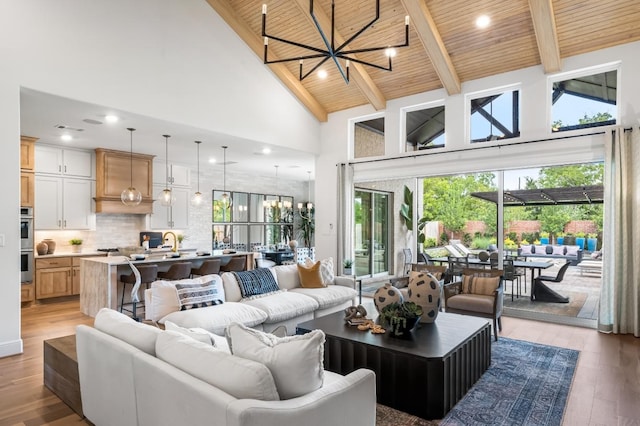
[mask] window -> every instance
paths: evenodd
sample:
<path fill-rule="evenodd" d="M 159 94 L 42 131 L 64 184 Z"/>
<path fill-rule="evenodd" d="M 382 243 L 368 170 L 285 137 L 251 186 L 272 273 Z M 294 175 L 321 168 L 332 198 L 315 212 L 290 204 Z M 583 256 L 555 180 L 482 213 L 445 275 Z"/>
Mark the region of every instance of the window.
<path fill-rule="evenodd" d="M 405 132 L 406 152 L 413 151 L 436 148 L 440 148 L 445 146 L 445 107 L 442 105 L 433 107 L 414 109 L 405 113 Z"/>
<path fill-rule="evenodd" d="M 574 130 L 616 124 L 617 110 L 617 70 L 556 81 L 552 83 L 551 94 L 551 128 L 553 132 Z"/>
<path fill-rule="evenodd" d="M 359 158 L 379 156 L 383 156 L 385 153 L 384 122 L 384 117 L 377 118 L 356 122 L 354 128 L 354 158 Z"/>
<path fill-rule="evenodd" d="M 472 143 L 485 142 L 520 137 L 519 120 L 519 90 L 512 90 L 476 98 L 470 101 L 470 135 Z"/>

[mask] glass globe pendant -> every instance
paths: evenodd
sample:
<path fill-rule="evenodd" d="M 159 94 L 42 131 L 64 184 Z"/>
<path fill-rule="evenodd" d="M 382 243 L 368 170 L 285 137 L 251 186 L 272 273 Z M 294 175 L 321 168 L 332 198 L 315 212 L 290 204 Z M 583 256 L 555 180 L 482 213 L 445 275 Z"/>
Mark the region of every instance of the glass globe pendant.
<path fill-rule="evenodd" d="M 130 132 L 130 186 L 121 192 L 121 201 L 127 206 L 136 206 L 140 204 L 142 200 L 142 196 L 141 192 L 136 189 L 133 185 L 132 179 L 133 171 L 133 159 L 132 138 L 133 132 L 137 129 L 131 128 L 127 128 Z"/>

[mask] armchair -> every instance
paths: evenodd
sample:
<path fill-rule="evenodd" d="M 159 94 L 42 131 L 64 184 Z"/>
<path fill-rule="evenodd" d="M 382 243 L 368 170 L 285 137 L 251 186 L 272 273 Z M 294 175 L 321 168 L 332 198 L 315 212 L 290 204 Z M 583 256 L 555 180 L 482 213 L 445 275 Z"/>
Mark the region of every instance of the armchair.
<path fill-rule="evenodd" d="M 498 330 L 502 329 L 501 319 L 504 289 L 502 276 L 504 271 L 497 269 L 479 269 L 467 268 L 462 271 L 461 280 L 444 285 L 445 312 L 484 317 L 492 320 L 495 340 L 498 341 Z"/>

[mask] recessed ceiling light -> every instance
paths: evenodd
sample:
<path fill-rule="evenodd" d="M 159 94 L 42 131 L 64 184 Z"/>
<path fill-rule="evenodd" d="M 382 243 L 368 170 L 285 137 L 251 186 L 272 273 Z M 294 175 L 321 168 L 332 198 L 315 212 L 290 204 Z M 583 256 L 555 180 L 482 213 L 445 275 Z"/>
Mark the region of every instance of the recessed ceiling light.
<path fill-rule="evenodd" d="M 395 57 L 397 52 L 396 51 L 394 48 L 389 48 L 385 50 L 386 57 L 387 56 L 392 58 Z"/>
<path fill-rule="evenodd" d="M 117 116 L 113 115 L 106 115 L 105 117 L 105 121 L 108 123 L 115 123 L 119 121 L 119 119 Z"/>
<path fill-rule="evenodd" d="M 481 29 L 487 28 L 490 24 L 491 21 L 489 16 L 487 15 L 480 15 L 476 20 L 476 26 Z"/>
<path fill-rule="evenodd" d="M 269 154 L 271 153 L 271 149 L 267 147 L 266 147 L 262 149 L 262 153 L 265 154 Z"/>
<path fill-rule="evenodd" d="M 322 69 L 318 71 L 318 77 L 322 79 L 325 79 L 327 77 L 327 73 L 326 70 Z"/>
<path fill-rule="evenodd" d="M 69 134 L 64 134 L 60 136 L 60 138 L 61 140 L 67 142 L 72 140 L 73 139 L 71 135 Z"/>
<path fill-rule="evenodd" d="M 210 157 L 208 161 L 213 164 L 214 163 L 216 163 L 216 159 L 214 157 Z"/>

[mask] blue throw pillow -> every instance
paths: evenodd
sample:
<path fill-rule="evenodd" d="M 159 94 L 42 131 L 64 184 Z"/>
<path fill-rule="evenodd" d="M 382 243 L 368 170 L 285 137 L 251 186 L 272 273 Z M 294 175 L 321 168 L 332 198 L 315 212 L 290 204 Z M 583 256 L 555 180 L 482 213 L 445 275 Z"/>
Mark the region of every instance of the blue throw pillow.
<path fill-rule="evenodd" d="M 259 268 L 248 271 L 233 272 L 241 290 L 242 297 L 244 298 L 267 293 L 278 291 L 280 290 L 273 274 L 269 268 Z"/>

